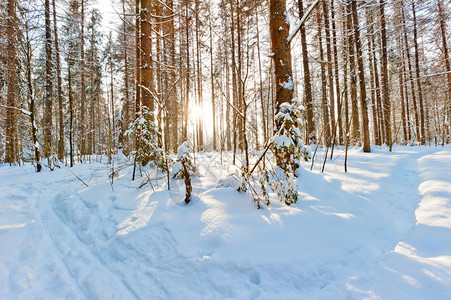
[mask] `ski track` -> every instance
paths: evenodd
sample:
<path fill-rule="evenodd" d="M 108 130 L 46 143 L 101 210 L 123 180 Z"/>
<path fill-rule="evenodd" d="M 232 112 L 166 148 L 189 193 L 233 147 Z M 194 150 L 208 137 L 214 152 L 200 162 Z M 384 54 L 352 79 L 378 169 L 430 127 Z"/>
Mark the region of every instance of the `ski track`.
<path fill-rule="evenodd" d="M 340 218 L 345 226 L 361 226 L 356 232 L 363 240 L 349 238 L 343 242 L 343 249 L 338 249 L 335 257 L 312 259 L 316 255 L 307 251 L 301 259 L 291 265 L 272 262 L 262 264 L 247 259 L 231 263 L 211 260 L 226 243 L 227 239 L 217 238 L 233 233 L 234 227 L 228 227 L 226 215 L 214 196 L 216 181 L 228 175 L 228 171 L 215 159 L 204 157 L 198 158 L 200 177 L 193 179 L 194 193 L 201 199 L 194 205 L 204 205 L 205 209 L 186 211 L 186 226 L 193 226 L 192 232 L 205 236 L 202 242 L 209 245 L 210 252 L 198 252 L 199 245 L 184 249 L 189 240 L 167 220 L 153 214 L 155 210 L 165 210 L 169 202 L 162 201 L 169 194 L 160 190 L 154 193 L 138 192 L 136 208 L 120 205 L 118 196 L 113 193 L 97 195 L 103 200 L 89 198 L 83 195 L 102 185 L 107 191 L 108 181 L 100 177 L 92 180 L 89 187 L 67 183 L 74 180 L 70 173 L 58 170 L 62 177 L 44 175 L 41 182 L 34 173 L 23 174 L 26 179 L 19 185 L 9 182 L 5 175 L 0 178 L 0 190 L 5 191 L 0 198 L 0 238 L 9 241 L 11 248 L 20 250 L 14 255 L 11 250 L 0 245 L 0 249 L 10 261 L 0 261 L 0 275 L 8 280 L 0 280 L 0 299 L 50 298 L 55 297 L 70 299 L 160 299 L 180 297 L 178 284 L 182 282 L 189 288 L 183 298 L 273 298 L 283 289 L 289 297 L 295 298 L 301 294 L 313 299 L 348 298 L 390 298 L 390 290 L 374 287 L 374 282 L 384 282 L 384 275 L 416 287 L 415 278 L 409 275 L 407 264 L 394 259 L 400 255 L 406 255 L 406 260 L 418 258 L 414 268 L 432 264 L 433 254 L 424 245 L 412 246 L 414 238 L 421 234 L 422 226 L 417 219 L 426 192 L 420 193 L 419 188 L 432 172 L 427 163 L 439 154 L 451 157 L 450 151 L 426 151 L 410 152 L 404 149 L 391 153 L 376 150 L 370 161 L 363 153 L 354 154 L 360 158 L 356 162 L 348 161 L 349 173 L 344 174 L 340 166 L 341 158 L 327 166 L 323 176 L 316 172 L 306 173 L 316 185 L 309 186 L 309 177 L 300 182 L 300 210 L 312 213 L 311 217 Z M 448 286 L 443 295 L 451 288 L 451 272 L 439 264 L 434 266 L 425 276 L 438 278 Z M 272 282 L 271 272 L 284 275 L 283 286 L 275 286 Z M 308 241 L 309 235 L 322 234 L 314 229 L 300 228 Z M 374 210 L 363 212 L 358 210 L 359 200 Z M 270 207 L 262 212 L 263 217 L 275 217 Z M 323 247 L 334 247 L 332 240 L 321 241 Z M 441 238 L 451 232 L 445 229 L 436 235 Z M 441 255 L 448 252 L 451 266 L 451 249 L 442 249 Z M 15 260 L 27 263 L 12 266 L 7 264 Z M 191 207 L 175 206 L 174 210 L 189 210 Z M 53 274 L 39 279 L 39 272 Z M 203 227 L 196 228 L 198 219 L 205 223 Z M 422 295 L 411 293 L 412 299 L 420 299 Z M 321 200 L 319 190 L 328 198 Z M 11 174 L 24 172 L 17 168 Z M 374 233 L 373 237 L 364 237 L 369 232 Z M 252 209 L 252 202 L 245 206 Z M 61 189 L 61 185 L 67 185 L 67 189 Z M 39 241 L 37 246 L 30 241 Z M 213 278 L 220 272 L 220 278 Z"/>

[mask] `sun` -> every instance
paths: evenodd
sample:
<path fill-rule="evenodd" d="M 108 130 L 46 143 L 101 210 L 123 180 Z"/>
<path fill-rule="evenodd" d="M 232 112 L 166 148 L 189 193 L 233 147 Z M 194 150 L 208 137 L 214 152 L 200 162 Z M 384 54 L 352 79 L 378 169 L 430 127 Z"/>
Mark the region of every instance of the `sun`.
<path fill-rule="evenodd" d="M 191 107 L 189 113 L 189 117 L 190 119 L 193 124 L 201 118 L 205 117 L 204 116 L 204 112 L 203 107 L 200 106 L 196 104 L 192 106 Z"/>

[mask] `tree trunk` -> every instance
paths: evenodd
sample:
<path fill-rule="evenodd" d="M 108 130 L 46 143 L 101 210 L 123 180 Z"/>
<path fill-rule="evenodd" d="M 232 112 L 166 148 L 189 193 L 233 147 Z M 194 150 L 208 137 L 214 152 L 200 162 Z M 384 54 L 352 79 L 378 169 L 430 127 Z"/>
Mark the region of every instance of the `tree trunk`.
<path fill-rule="evenodd" d="M 350 59 L 349 56 L 349 39 L 347 35 L 348 27 L 348 20 L 346 17 L 347 12 L 347 8 L 343 5 L 341 7 L 342 23 L 342 27 L 343 45 L 344 51 L 342 52 L 343 58 L 343 103 L 344 123 L 345 121 L 344 128 L 344 142 L 347 146 L 349 142 L 350 127 L 349 110 L 349 99 L 348 94 L 349 96 L 348 85 L 348 63 Z"/>
<path fill-rule="evenodd" d="M 8 108 L 6 110 L 6 134 L 5 157 L 5 162 L 10 164 L 10 165 L 16 161 L 16 133 L 17 135 L 16 126 L 16 113 L 14 108 L 15 106 L 15 98 L 16 94 L 15 90 L 16 82 L 16 42 L 15 21 L 16 17 L 15 12 L 15 0 L 8 0 L 7 13 L 8 11 L 7 22 L 7 26 L 6 31 L 8 40 L 7 61 L 8 84 L 7 89 L 7 104 Z"/>
<path fill-rule="evenodd" d="M 152 96 L 150 91 L 153 91 L 153 79 L 152 34 L 152 26 L 150 20 L 150 15 L 152 11 L 151 0 L 140 0 L 141 2 L 140 18 L 141 24 L 141 36 L 140 40 L 141 48 L 141 91 L 140 93 L 142 106 L 147 108 L 150 113 L 151 122 L 155 120 L 153 113 L 155 109 L 154 104 L 154 100 Z"/>
<path fill-rule="evenodd" d="M 324 144 L 329 148 L 331 145 L 330 120 L 329 117 L 329 107 L 327 101 L 327 89 L 326 72 L 324 64 L 324 53 L 322 39 L 322 28 L 321 15 L 318 15 L 318 35 L 320 58 L 320 69 L 321 87 L 321 91 L 323 124 Z"/>
<path fill-rule="evenodd" d="M 378 102 L 376 98 L 376 91 L 379 92 L 379 84 L 374 82 L 378 82 L 377 71 L 374 67 L 376 66 L 375 61 L 374 38 L 374 20 L 370 5 L 365 8 L 366 17 L 368 25 L 368 40 L 369 62 L 370 83 L 371 93 L 372 114 L 373 124 L 373 130 L 374 140 L 376 145 L 381 145 L 379 125 L 381 120 L 378 117 Z"/>
<path fill-rule="evenodd" d="M 425 143 L 425 118 L 423 101 L 423 97 L 422 86 L 420 77 L 419 56 L 418 44 L 417 39 L 417 23 L 416 16 L 415 1 L 412 1 L 413 22 L 414 36 L 415 61 L 416 79 L 418 89 L 418 93 L 420 121 L 420 127 L 421 137 L 420 141 L 423 146 Z"/>
<path fill-rule="evenodd" d="M 212 4 L 211 0 L 210 0 L 208 5 L 209 11 L 209 32 L 210 54 L 210 76 L 211 96 L 212 112 L 213 120 L 212 124 L 213 134 L 212 132 L 213 138 L 213 150 L 216 151 L 217 149 L 217 143 L 216 122 L 216 115 L 215 88 L 214 79 L 215 73 L 214 75 L 213 43 L 213 33 L 212 35 L 213 27 L 213 19 L 212 21 L 213 15 L 211 9 Z"/>
<path fill-rule="evenodd" d="M 354 34 L 350 33 L 353 29 L 352 10 L 352 5 L 350 1 L 348 1 L 346 6 L 347 6 L 346 12 L 347 20 L 346 26 L 348 31 L 348 48 L 347 46 L 348 54 L 349 65 L 350 85 L 351 111 L 352 135 L 352 144 L 357 144 L 360 139 L 359 116 L 358 110 L 357 89 L 357 79 L 356 62 Z"/>
<path fill-rule="evenodd" d="M 199 9 L 200 11 L 199 4 L 199 0 L 194 0 L 195 4 L 195 24 L 196 52 L 197 74 L 197 108 L 202 112 L 203 104 L 203 96 L 202 89 L 203 91 L 202 82 L 202 65 L 201 48 L 200 50 L 201 44 L 200 36 L 199 32 L 200 30 Z M 199 151 L 203 150 L 203 115 L 200 113 L 197 122 L 198 142 L 197 140 L 198 150 Z"/>
<path fill-rule="evenodd" d="M 308 51 L 306 33 L 305 27 L 301 25 L 300 34 L 302 52 L 303 66 L 304 97 L 304 101 L 306 109 L 307 136 L 307 143 L 309 144 L 316 143 L 316 137 L 314 116 L 313 109 L 313 100 L 311 83 L 308 56 Z M 299 14 L 299 18 L 302 19 L 304 15 L 303 1 L 299 0 L 298 3 Z"/>
<path fill-rule="evenodd" d="M 448 121 L 448 125 L 446 127 L 448 138 L 449 143 L 450 125 L 449 125 L 451 114 L 451 67 L 449 53 L 448 45 L 447 44 L 446 31 L 445 14 L 443 6 L 443 0 L 439 0 L 438 3 L 439 20 L 440 24 L 440 29 L 442 41 L 442 49 L 444 58 L 445 68 L 447 75 L 447 85 L 448 95 L 447 102 L 445 99 L 445 117 Z M 445 141 L 443 138 L 443 145 Z"/>
<path fill-rule="evenodd" d="M 44 120 L 44 155 L 47 159 L 51 156 L 52 148 L 52 124 L 53 126 L 52 117 L 52 91 L 53 87 L 52 82 L 52 51 L 51 42 L 50 11 L 50 7 L 49 0 L 45 0 L 45 6 L 44 4 L 45 14 L 45 34 L 46 42 L 45 46 L 46 60 L 46 67 L 45 72 L 46 76 L 45 83 L 45 97 Z M 50 160 L 49 165 L 50 167 Z"/>
<path fill-rule="evenodd" d="M 291 51 L 290 44 L 287 40 L 289 33 L 290 26 L 289 22 L 286 22 L 287 18 L 286 4 L 286 0 L 270 0 L 270 31 L 272 55 L 274 65 L 275 83 L 276 95 L 275 99 L 276 109 L 275 116 L 280 110 L 281 103 L 291 103 L 293 98 L 293 86 L 291 60 Z M 281 151 L 279 150 L 275 153 L 277 165 L 286 171 L 288 171 L 290 167 L 291 159 L 289 151 Z M 283 124 L 277 119 L 275 131 L 279 131 Z"/>
<path fill-rule="evenodd" d="M 381 65 L 382 96 L 383 101 L 384 129 L 385 136 L 384 143 L 389 146 L 390 152 L 392 149 L 392 136 L 390 120 L 391 102 L 390 104 L 388 85 L 389 85 L 388 78 L 388 67 L 387 44 L 386 22 L 385 19 L 385 0 L 380 0 L 380 11 L 381 33 L 381 50 L 382 54 Z"/>
<path fill-rule="evenodd" d="M 84 40 L 85 36 L 84 37 L 85 17 L 85 0 L 81 0 L 81 21 L 80 44 L 80 59 L 81 57 L 80 66 L 81 70 L 80 86 L 80 125 L 79 123 L 80 129 L 80 151 L 82 156 L 86 154 L 85 121 L 85 116 L 86 94 L 85 69 L 85 49 L 84 51 L 85 44 Z"/>
<path fill-rule="evenodd" d="M 64 143 L 64 139 L 65 141 L 64 135 L 63 112 L 63 96 L 62 87 L 61 66 L 60 55 L 57 25 L 56 12 L 55 0 L 52 0 L 53 14 L 53 21 L 54 29 L 53 27 L 54 35 L 54 42 L 56 61 L 57 88 L 58 104 L 58 115 L 59 123 L 58 121 L 59 128 L 58 151 L 58 157 L 61 161 L 65 156 Z"/>
<path fill-rule="evenodd" d="M 121 145 L 124 149 L 124 153 L 128 154 L 129 144 L 128 137 L 124 136 L 124 132 L 128 129 L 130 110 L 129 84 L 129 71 L 128 60 L 127 41 L 127 37 L 126 33 L 127 31 L 127 27 L 125 17 L 126 12 L 125 7 L 125 0 L 122 0 L 122 11 L 124 20 L 123 21 L 122 47 L 123 52 L 124 66 L 124 81 L 125 97 L 123 106 L 125 111 L 121 115 L 122 120 L 121 121 L 121 129 L 122 143 Z M 90 100 L 93 101 L 93 99 Z"/>
<path fill-rule="evenodd" d="M 367 107 L 366 90 L 364 72 L 365 72 L 363 62 L 361 42 L 360 37 L 359 30 L 360 30 L 358 21 L 356 0 L 351 0 L 352 13 L 354 29 L 355 43 L 358 67 L 358 73 L 360 92 L 360 108 L 362 120 L 361 119 L 362 139 L 363 152 L 371 152 L 370 144 L 369 127 Z"/>
<path fill-rule="evenodd" d="M 176 82 L 176 59 L 175 44 L 176 46 L 175 38 L 174 15 L 173 4 L 173 0 L 169 0 L 168 5 L 170 15 L 171 15 L 169 24 L 170 52 L 170 60 L 171 66 L 170 77 L 171 85 L 174 85 L 170 97 L 171 104 L 172 108 L 171 117 L 171 135 L 172 149 L 176 152 L 179 145 L 178 125 L 179 115 L 179 109 L 177 89 Z"/>
<path fill-rule="evenodd" d="M 327 72 L 329 91 L 329 105 L 328 110 L 330 114 L 330 122 L 331 134 L 329 138 L 329 143 L 334 143 L 333 138 L 334 140 L 336 135 L 335 114 L 335 97 L 334 88 L 333 65 L 332 58 L 331 39 L 329 17 L 328 4 L 326 0 L 323 4 L 324 23 L 325 33 L 326 50 L 327 64 Z"/>
<path fill-rule="evenodd" d="M 184 109 L 185 119 L 184 118 L 185 123 L 183 129 L 184 131 L 183 136 L 185 141 L 189 140 L 188 139 L 188 130 L 189 108 L 189 104 L 190 82 L 190 62 L 189 39 L 189 7 L 188 0 L 185 0 L 185 27 L 186 49 L 186 79 L 185 102 L 185 111 Z M 195 139 L 193 135 L 193 140 Z M 193 150 L 195 150 L 194 147 Z"/>
<path fill-rule="evenodd" d="M 338 132 L 338 140 L 339 144 L 343 144 L 343 132 L 342 127 L 343 127 L 341 115 L 342 105 L 342 101 L 340 93 L 339 69 L 338 62 L 338 50 L 336 32 L 335 11 L 334 4 L 334 0 L 331 0 L 330 3 L 331 16 L 332 36 L 333 53 L 334 61 L 334 73 L 335 81 L 336 95 L 337 109 Z"/>
<path fill-rule="evenodd" d="M 68 81 L 68 88 L 69 110 L 69 147 L 70 163 L 70 167 L 73 167 L 74 163 L 73 142 L 73 101 L 72 80 L 72 58 L 68 57 L 68 75 L 67 79 Z"/>
<path fill-rule="evenodd" d="M 40 159 L 40 154 L 39 145 L 37 139 L 36 117 L 35 102 L 35 98 L 33 89 L 32 72 L 32 50 L 31 41 L 29 35 L 29 29 L 28 24 L 25 24 L 25 43 L 26 43 L 25 47 L 26 65 L 25 64 L 26 72 L 26 79 L 27 83 L 29 104 L 31 132 L 31 138 L 33 145 L 33 149 L 35 158 L 36 166 L 36 171 L 40 172 L 41 168 Z"/>
<path fill-rule="evenodd" d="M 259 74 L 259 92 L 261 109 L 262 117 L 263 142 L 263 146 L 267 142 L 268 138 L 267 129 L 267 119 L 265 111 L 265 106 L 263 94 L 262 64 L 261 59 L 260 40 L 259 21 L 258 14 L 257 11 L 255 15 L 256 19 L 257 41 L 258 66 Z"/>
<path fill-rule="evenodd" d="M 141 45 L 141 24 L 140 5 L 140 1 L 136 1 L 135 8 L 135 48 L 136 46 L 135 59 L 135 116 L 133 117 L 137 118 L 141 109 L 141 86 L 140 88 L 141 80 L 141 50 L 142 52 Z"/>
<path fill-rule="evenodd" d="M 403 6 L 403 2 L 401 0 L 400 6 L 401 4 L 401 11 L 403 24 L 404 38 L 405 47 L 404 51 L 406 54 L 408 70 L 409 79 L 410 83 L 412 99 L 412 101 L 414 112 L 415 119 L 416 137 L 418 141 L 421 141 L 420 125 L 418 112 L 417 105 L 415 88 L 414 83 L 412 67 L 411 62 L 410 51 L 408 43 L 407 31 L 407 27 L 404 10 Z"/>
<path fill-rule="evenodd" d="M 406 110 L 404 94 L 404 83 L 403 72 L 402 68 L 398 64 L 398 75 L 400 91 L 401 109 L 401 119 L 403 130 L 403 135 L 404 143 L 408 140 L 407 129 L 406 114 Z"/>

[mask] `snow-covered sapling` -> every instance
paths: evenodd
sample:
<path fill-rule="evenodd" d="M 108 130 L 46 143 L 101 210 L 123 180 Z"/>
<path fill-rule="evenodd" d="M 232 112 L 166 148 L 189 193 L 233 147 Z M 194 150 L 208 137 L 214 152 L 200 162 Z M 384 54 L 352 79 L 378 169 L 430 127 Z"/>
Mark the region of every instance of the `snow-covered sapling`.
<path fill-rule="evenodd" d="M 240 171 L 240 177 L 239 175 L 240 181 L 240 186 L 238 189 L 239 192 L 246 192 L 248 188 L 247 189 L 248 181 L 248 175 L 246 172 L 246 161 L 247 160 L 243 159 L 242 164 Z"/>
<path fill-rule="evenodd" d="M 179 179 L 184 179 L 185 185 L 185 203 L 189 203 L 191 199 L 192 188 L 191 181 L 192 176 L 196 171 L 195 165 L 193 164 L 191 155 L 187 146 L 187 142 L 185 142 L 178 147 L 177 154 L 177 161 L 174 165 L 172 169 L 172 178 Z"/>
<path fill-rule="evenodd" d="M 166 160 L 163 149 L 160 147 L 159 142 L 161 133 L 157 125 L 153 122 L 151 117 L 152 113 L 147 110 L 145 107 L 138 117 L 131 123 L 129 129 L 124 133 L 132 138 L 136 138 L 137 142 L 137 148 L 135 152 L 135 160 L 143 166 L 148 165 L 146 164 L 151 163 L 160 170 L 167 170 Z"/>
<path fill-rule="evenodd" d="M 308 160 L 309 156 L 309 152 L 301 140 L 301 131 L 302 123 L 301 116 L 304 110 L 303 106 L 298 98 L 294 98 L 291 103 L 285 102 L 280 105 L 278 114 L 276 116 L 276 122 L 280 128 L 278 134 L 274 136 L 273 141 L 277 165 L 278 166 L 274 173 L 277 180 L 271 184 L 272 188 L 277 194 L 281 200 L 284 200 L 287 205 L 297 201 L 298 197 L 297 188 L 297 184 L 294 175 L 296 170 L 300 165 L 300 159 Z"/>

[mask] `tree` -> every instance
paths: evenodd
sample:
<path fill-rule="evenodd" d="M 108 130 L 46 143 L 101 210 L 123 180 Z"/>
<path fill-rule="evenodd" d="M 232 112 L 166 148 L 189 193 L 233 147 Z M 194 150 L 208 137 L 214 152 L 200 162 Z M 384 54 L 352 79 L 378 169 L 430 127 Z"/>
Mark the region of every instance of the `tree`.
<path fill-rule="evenodd" d="M 276 111 L 279 112 L 280 108 L 283 103 L 291 103 L 293 98 L 293 85 L 291 61 L 291 48 L 288 40 L 290 25 L 287 19 L 286 0 L 270 0 L 270 29 L 272 56 L 275 68 L 274 69 L 276 89 Z M 291 153 L 276 150 L 276 155 L 277 165 L 287 171 L 295 171 L 291 169 Z M 279 131 L 284 124 L 279 119 L 276 124 L 276 131 Z"/>
<path fill-rule="evenodd" d="M 306 109 L 306 119 L 307 127 L 306 125 L 307 133 L 307 140 L 309 144 L 316 143 L 316 137 L 314 116 L 313 109 L 313 100 L 311 83 L 310 76 L 310 71 L 308 57 L 308 48 L 307 44 L 306 31 L 304 26 L 301 26 L 300 33 L 301 44 L 302 50 L 303 72 L 304 94 L 304 101 Z M 299 17 L 302 19 L 304 15 L 303 1 L 299 0 L 298 3 Z"/>
<path fill-rule="evenodd" d="M 446 102 L 445 100 L 445 117 L 448 121 L 448 125 L 446 127 L 448 134 L 448 141 L 449 143 L 450 126 L 449 124 L 451 116 L 451 66 L 447 41 L 446 32 L 446 17 L 444 7 L 443 0 L 438 0 L 437 7 L 438 7 L 439 23 L 440 30 L 442 43 L 442 47 L 443 57 L 445 65 L 445 69 L 447 74 L 447 87 L 448 97 Z M 445 139 L 443 139 L 444 144 Z"/>
<path fill-rule="evenodd" d="M 357 6 L 355 0 L 351 0 L 352 15 L 353 21 L 355 41 L 356 57 L 358 65 L 358 75 L 360 91 L 360 109 L 362 120 L 361 119 L 362 140 L 362 144 L 364 152 L 370 152 L 371 150 L 370 146 L 369 127 L 367 107 L 366 87 L 365 83 L 363 59 L 362 54 L 362 49 L 359 30 L 360 30 L 359 25 L 357 14 Z"/>
<path fill-rule="evenodd" d="M 389 96 L 388 70 L 387 39 L 386 27 L 385 14 L 385 0 L 380 0 L 380 5 L 381 39 L 381 50 L 382 54 L 381 65 L 382 96 L 383 102 L 383 111 L 385 139 L 384 141 L 387 146 L 389 146 L 390 150 L 392 149 L 392 137 L 390 121 L 391 110 L 391 106 Z"/>
<path fill-rule="evenodd" d="M 53 16 L 53 22 L 54 42 L 56 61 L 56 66 L 57 86 L 58 108 L 58 124 L 59 128 L 58 147 L 58 159 L 62 160 L 65 155 L 65 149 L 64 145 L 65 140 L 64 135 L 63 112 L 63 94 L 62 87 L 61 66 L 60 49 L 59 44 L 58 33 L 58 29 L 56 15 L 56 9 L 55 0 L 52 0 Z"/>
<path fill-rule="evenodd" d="M 419 57 L 419 53 L 417 37 L 417 21 L 416 16 L 415 1 L 412 1 L 413 24 L 414 26 L 414 38 L 415 60 L 416 81 L 418 89 L 418 93 L 420 120 L 420 128 L 421 136 L 420 141 L 423 146 L 425 143 L 425 115 L 424 110 L 422 85 L 420 75 Z"/>
<path fill-rule="evenodd" d="M 346 27 L 348 32 L 347 48 L 349 67 L 350 84 L 351 112 L 352 134 L 352 143 L 356 144 L 360 139 L 358 103 L 357 94 L 357 75 L 356 64 L 355 41 L 355 34 L 351 33 L 353 30 L 353 23 L 352 2 L 348 1 L 346 5 Z"/>
<path fill-rule="evenodd" d="M 45 6 L 44 4 L 45 14 L 45 52 L 46 56 L 45 81 L 45 100 L 44 123 L 44 155 L 48 160 L 48 165 L 51 166 L 50 155 L 52 155 L 52 144 L 53 110 L 53 104 L 52 93 L 53 89 L 52 72 L 52 46 L 50 20 L 50 4 L 49 0 L 45 0 Z"/>
<path fill-rule="evenodd" d="M 153 95 L 150 93 L 154 90 L 153 81 L 153 68 L 152 45 L 152 35 L 151 14 L 152 8 L 150 0 L 141 0 L 141 11 L 140 15 L 141 29 L 140 45 L 141 51 L 140 59 L 141 63 L 140 67 L 141 71 L 141 79 L 136 81 L 140 82 L 141 91 L 140 94 L 142 106 L 147 108 L 149 112 L 149 116 L 153 122 L 154 118 L 155 120 L 154 113 L 155 108 Z"/>
<path fill-rule="evenodd" d="M 80 119 L 79 126 L 80 130 L 79 141 L 79 145 L 80 151 L 82 156 L 87 153 L 86 148 L 86 143 L 85 130 L 86 126 L 85 117 L 86 95 L 85 67 L 85 32 L 84 34 L 85 26 L 85 0 L 79 0 L 81 9 L 80 12 L 80 34 L 79 38 L 80 42 Z"/>
<path fill-rule="evenodd" d="M 38 26 L 35 22 L 37 18 L 35 13 L 31 12 L 28 8 L 20 7 L 19 11 L 21 22 L 23 24 L 19 24 L 21 33 L 19 37 L 20 44 L 19 49 L 19 58 L 22 51 L 22 59 L 21 63 L 25 72 L 25 82 L 27 89 L 26 97 L 29 105 L 29 112 L 25 113 L 30 117 L 31 138 L 34 155 L 34 160 L 36 164 L 36 171 L 40 172 L 42 168 L 40 160 L 41 159 L 40 146 L 38 142 L 37 131 L 38 131 L 36 118 L 37 114 L 33 77 L 32 78 L 34 63 L 33 58 L 34 40 L 37 36 Z"/>
<path fill-rule="evenodd" d="M 6 31 L 8 40 L 7 73 L 7 100 L 6 121 L 6 137 L 5 158 L 5 162 L 10 164 L 10 165 L 16 161 L 16 113 L 14 109 L 15 105 L 16 88 L 16 43 L 15 20 L 16 16 L 15 11 L 15 0 L 8 0 L 7 11 L 7 29 Z"/>

